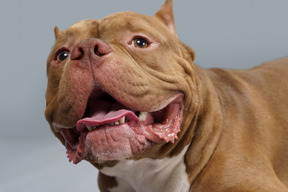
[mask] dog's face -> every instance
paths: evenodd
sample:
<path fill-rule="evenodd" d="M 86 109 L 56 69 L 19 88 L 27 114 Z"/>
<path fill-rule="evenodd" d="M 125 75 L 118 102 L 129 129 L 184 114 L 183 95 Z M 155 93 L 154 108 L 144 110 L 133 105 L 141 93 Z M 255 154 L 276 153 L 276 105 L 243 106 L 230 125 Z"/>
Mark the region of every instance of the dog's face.
<path fill-rule="evenodd" d="M 73 25 L 63 32 L 56 28 L 55 33 L 56 40 L 47 61 L 47 70 L 48 82 L 46 96 L 46 108 L 45 115 L 53 132 L 62 142 L 66 146 L 69 159 L 76 164 L 83 159 L 97 163 L 114 160 L 148 157 L 157 157 L 164 153 L 163 146 L 174 143 L 178 138 L 184 128 L 189 125 L 183 121 L 191 107 L 190 103 L 195 85 L 193 78 L 193 52 L 185 47 L 176 37 L 171 2 L 167 1 L 160 11 L 152 17 L 128 12 L 114 14 L 99 20 L 84 20 Z"/>

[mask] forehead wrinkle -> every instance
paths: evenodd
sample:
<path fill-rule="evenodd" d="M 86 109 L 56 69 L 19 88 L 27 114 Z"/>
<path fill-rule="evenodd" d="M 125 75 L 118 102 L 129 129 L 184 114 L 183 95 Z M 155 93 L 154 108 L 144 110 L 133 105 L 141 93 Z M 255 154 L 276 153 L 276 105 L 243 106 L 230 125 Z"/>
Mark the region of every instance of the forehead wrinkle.
<path fill-rule="evenodd" d="M 163 28 L 159 27 L 159 23 L 157 21 L 157 23 L 148 16 L 132 12 L 121 12 L 119 13 L 113 14 L 108 16 L 108 17 L 103 18 L 99 23 L 99 32 L 102 33 L 107 33 L 111 34 L 111 32 L 120 32 L 120 31 L 124 32 L 129 31 L 135 33 L 143 33 L 153 38 L 159 37 L 163 37 L 162 30 L 163 32 Z M 156 28 L 157 30 L 154 29 Z"/>
<path fill-rule="evenodd" d="M 107 28 L 112 29 L 116 28 L 123 29 L 128 29 L 132 31 L 135 30 L 133 31 L 139 30 L 139 21 L 143 21 L 146 16 L 147 18 L 147 16 L 136 13 L 130 12 L 119 12 L 121 13 L 116 13 L 108 16 L 102 19 L 101 20 L 100 24 L 103 29 Z M 146 29 L 142 27 L 141 30 Z M 137 19 L 134 18 L 137 16 Z M 137 23 L 138 20 L 138 25 Z"/>
<path fill-rule="evenodd" d="M 56 48 L 62 45 L 64 45 L 68 46 L 72 43 L 78 42 L 87 39 L 92 38 L 96 38 L 98 34 L 98 20 L 95 20 L 90 19 L 86 20 L 83 20 L 76 23 L 71 26 L 64 31 L 63 32 L 56 41 L 54 47 Z"/>
<path fill-rule="evenodd" d="M 67 29 L 67 35 L 68 37 L 73 39 L 78 38 L 80 37 L 81 39 L 90 38 L 94 37 L 95 39 L 97 37 L 98 25 L 98 20 L 95 20 L 89 19 L 87 20 L 83 20 L 73 25 Z"/>

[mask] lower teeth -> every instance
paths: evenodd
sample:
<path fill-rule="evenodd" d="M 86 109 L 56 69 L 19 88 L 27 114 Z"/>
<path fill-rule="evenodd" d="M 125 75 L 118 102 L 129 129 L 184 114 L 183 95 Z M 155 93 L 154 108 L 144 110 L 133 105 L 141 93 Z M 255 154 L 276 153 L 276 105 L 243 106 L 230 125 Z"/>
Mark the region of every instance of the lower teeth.
<path fill-rule="evenodd" d="M 88 131 L 92 131 L 93 129 L 94 128 L 90 126 L 86 126 L 88 130 Z"/>
<path fill-rule="evenodd" d="M 125 123 L 125 116 L 123 117 L 119 120 L 119 124 L 121 124 Z"/>
<path fill-rule="evenodd" d="M 143 122 L 146 120 L 147 116 L 148 113 L 146 112 L 140 112 L 139 116 L 139 120 Z M 108 124 L 112 126 L 115 125 L 120 125 L 125 123 L 125 116 L 123 117 L 118 121 L 114 123 Z M 89 132 L 95 130 L 97 127 L 90 126 L 86 126 Z"/>
<path fill-rule="evenodd" d="M 147 112 L 140 112 L 139 117 L 140 122 L 141 121 L 145 121 L 147 117 Z"/>

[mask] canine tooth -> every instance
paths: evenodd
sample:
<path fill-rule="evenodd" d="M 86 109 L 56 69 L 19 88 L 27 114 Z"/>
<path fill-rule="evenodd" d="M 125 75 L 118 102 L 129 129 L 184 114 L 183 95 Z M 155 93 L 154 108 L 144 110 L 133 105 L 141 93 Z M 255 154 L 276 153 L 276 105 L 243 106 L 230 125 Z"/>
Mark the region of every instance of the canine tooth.
<path fill-rule="evenodd" d="M 88 130 L 88 131 L 92 131 L 93 129 L 94 128 L 90 126 L 86 126 Z"/>
<path fill-rule="evenodd" d="M 147 112 L 140 112 L 139 117 L 140 122 L 141 121 L 145 121 L 147 117 Z"/>
<path fill-rule="evenodd" d="M 123 117 L 119 120 L 119 124 L 121 124 L 125 123 L 125 116 Z"/>

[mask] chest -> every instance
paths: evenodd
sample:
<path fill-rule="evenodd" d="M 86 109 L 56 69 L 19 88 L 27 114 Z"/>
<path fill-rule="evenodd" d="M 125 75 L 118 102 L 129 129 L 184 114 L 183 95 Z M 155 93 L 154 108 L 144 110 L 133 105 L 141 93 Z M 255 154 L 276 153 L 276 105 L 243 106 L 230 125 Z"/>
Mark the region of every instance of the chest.
<path fill-rule="evenodd" d="M 163 158 L 165 159 L 151 159 L 145 158 L 137 161 L 129 160 L 121 161 L 113 167 L 107 167 L 102 169 L 101 172 L 108 176 L 112 176 L 116 177 L 117 187 L 111 188 L 110 192 L 126 191 L 126 192 L 130 191 L 145 192 L 149 191 L 154 192 L 164 191 L 167 192 L 185 192 L 189 191 L 190 184 L 189 184 L 184 161 L 184 156 L 187 149 L 186 147 L 178 156 Z"/>

